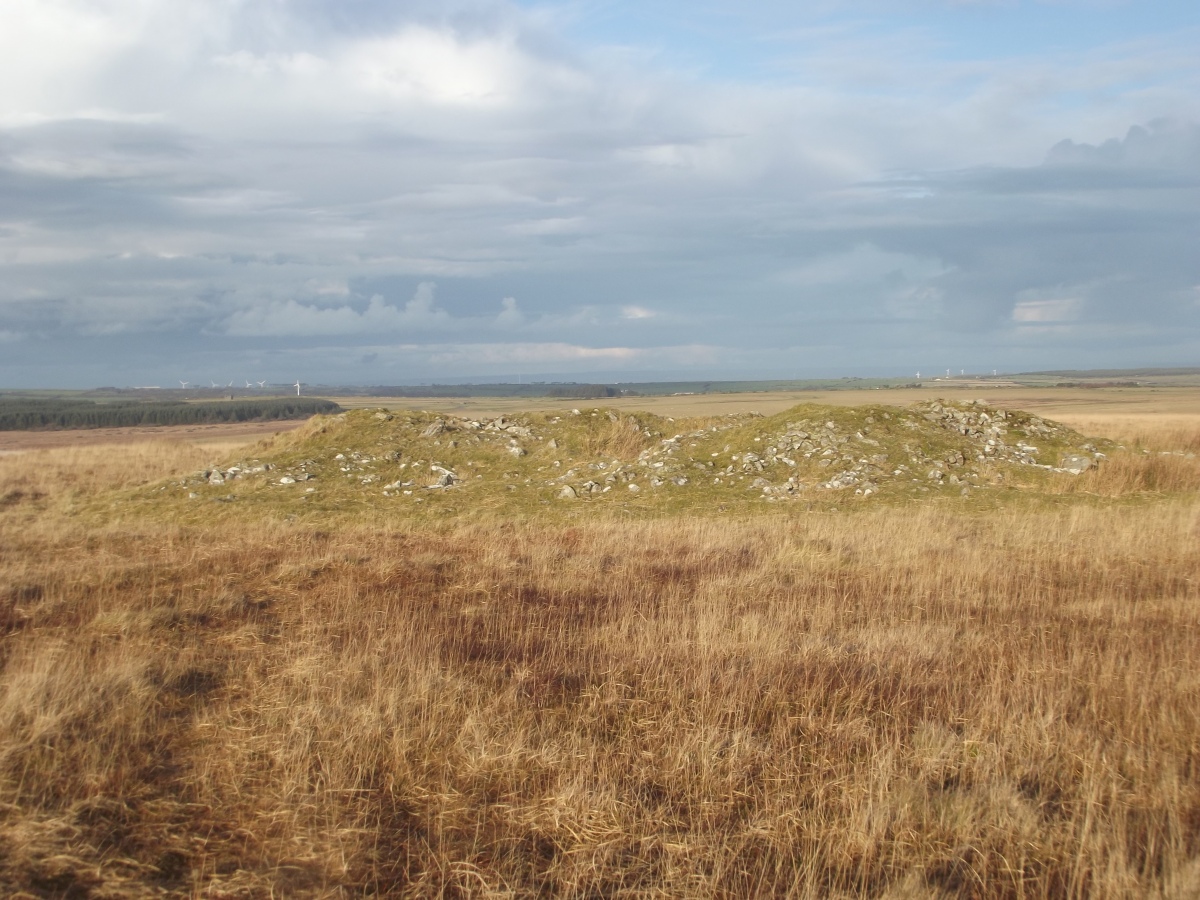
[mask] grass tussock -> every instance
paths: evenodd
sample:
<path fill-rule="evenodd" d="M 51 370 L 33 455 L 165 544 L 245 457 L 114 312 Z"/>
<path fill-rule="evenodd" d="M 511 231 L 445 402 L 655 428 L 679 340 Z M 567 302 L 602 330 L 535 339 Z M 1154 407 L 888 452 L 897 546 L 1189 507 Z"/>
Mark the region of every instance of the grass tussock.
<path fill-rule="evenodd" d="M 1200 454 L 1200 415 L 1132 415 L 1128 414 L 1088 415 L 1070 415 L 1067 420 L 1075 428 L 1087 434 L 1100 434 L 1129 449 L 1137 452 L 1141 451 Z"/>
<path fill-rule="evenodd" d="M 34 529 L 28 499 L 0 508 L 0 893 L 51 897 L 491 896 L 916 897 L 1030 898 L 1196 896 L 1200 881 L 1200 509 L 1190 495 L 1117 505 L 1087 503 L 974 513 L 940 503 L 866 509 L 847 515 L 778 508 L 756 516 L 542 524 L 465 516 L 438 524 L 329 527 L 286 519 L 180 527 L 149 519 L 90 526 L 61 514 L 72 491 L 96 490 L 97 478 L 68 487 L 55 473 L 82 460 L 48 455 L 4 458 L 2 477 L 46 492 Z M 175 472 L 198 464 L 188 450 L 157 448 L 124 469 L 136 481 L 175 456 Z"/>
<path fill-rule="evenodd" d="M 618 416 L 615 412 L 604 417 L 598 426 L 594 425 L 585 429 L 581 443 L 583 456 L 610 458 L 623 461 L 632 461 L 652 443 L 651 435 L 645 432 L 643 424 L 633 415 Z"/>
<path fill-rule="evenodd" d="M 1200 458 L 1176 453 L 1151 452 L 1139 453 L 1121 452 L 1113 455 L 1096 468 L 1074 478 L 1057 480 L 1056 487 L 1066 493 L 1092 494 L 1104 497 L 1122 497 L 1141 494 L 1167 494 L 1194 493 L 1200 490 Z"/>

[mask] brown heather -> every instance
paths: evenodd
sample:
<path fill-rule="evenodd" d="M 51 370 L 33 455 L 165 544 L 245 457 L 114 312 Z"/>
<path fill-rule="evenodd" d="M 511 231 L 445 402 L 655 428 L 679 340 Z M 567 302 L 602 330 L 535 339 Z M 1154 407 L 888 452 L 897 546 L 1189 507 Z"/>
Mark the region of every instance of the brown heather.
<path fill-rule="evenodd" d="M 672 515 L 621 522 L 613 512 L 574 522 L 455 519 L 435 526 L 387 522 L 329 529 L 278 519 L 179 527 L 148 518 L 99 521 L 77 511 L 99 492 L 197 468 L 206 454 L 189 445 L 154 444 L 0 456 L 0 892 L 12 897 L 401 897 L 1200 897 L 1200 508 L 1195 459 L 1134 451 L 1038 499 L 985 512 L 942 501 L 813 513 L 797 505 L 738 518 Z M 1179 452 L 1196 431 L 1144 443 Z"/>

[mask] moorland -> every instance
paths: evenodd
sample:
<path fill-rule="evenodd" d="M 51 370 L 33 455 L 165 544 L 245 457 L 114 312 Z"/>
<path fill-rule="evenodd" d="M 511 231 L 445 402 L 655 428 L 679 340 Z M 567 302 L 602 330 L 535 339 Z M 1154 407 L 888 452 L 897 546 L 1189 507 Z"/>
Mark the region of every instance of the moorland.
<path fill-rule="evenodd" d="M 541 401 L 447 399 L 418 413 L 378 399 L 273 436 L 208 432 L 201 443 L 165 428 L 139 439 L 33 446 L 0 455 L 0 890 L 13 897 L 623 896 L 740 897 L 1200 897 L 1200 390 L 1124 388 L 992 388 L 931 401 L 929 390 L 879 392 Z"/>

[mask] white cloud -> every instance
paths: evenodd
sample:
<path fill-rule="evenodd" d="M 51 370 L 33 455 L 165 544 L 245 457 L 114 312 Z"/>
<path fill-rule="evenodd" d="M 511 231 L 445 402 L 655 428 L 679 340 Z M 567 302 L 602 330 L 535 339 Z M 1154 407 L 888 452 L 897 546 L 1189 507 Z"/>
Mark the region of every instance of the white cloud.
<path fill-rule="evenodd" d="M 1031 296 L 1027 293 L 1019 296 L 1012 313 L 1012 320 L 1017 323 L 1028 324 L 1063 323 L 1078 320 L 1083 310 L 1084 302 L 1080 297 L 1056 297 L 1040 298 L 1035 295 Z"/>
<path fill-rule="evenodd" d="M 224 333 L 234 336 L 275 336 L 302 337 L 326 335 L 361 335 L 435 329 L 448 326 L 453 322 L 448 313 L 434 305 L 435 284 L 423 281 L 418 287 L 412 299 L 401 309 L 389 304 L 379 295 L 372 295 L 365 310 L 359 312 L 351 306 L 321 307 L 299 303 L 295 300 L 277 301 L 235 312 L 229 319 Z"/>
<path fill-rule="evenodd" d="M 501 300 L 502 309 L 500 313 L 497 317 L 497 323 L 502 326 L 511 327 L 521 325 L 525 321 L 524 316 L 520 310 L 516 299 L 512 297 L 506 297 Z"/>
<path fill-rule="evenodd" d="M 305 283 L 306 289 L 316 296 L 347 296 L 351 293 L 349 287 L 344 280 L 328 280 L 312 279 Z"/>
<path fill-rule="evenodd" d="M 644 307 L 633 305 L 629 305 L 621 307 L 621 319 L 638 320 L 654 318 L 658 313 Z"/>
<path fill-rule="evenodd" d="M 398 100 L 416 100 L 435 103 L 475 105 L 512 102 L 521 85 L 524 60 L 507 36 L 499 35 L 476 41 L 463 41 L 449 31 L 413 26 L 388 37 L 360 42 L 347 60 L 355 82 L 367 92 L 376 92 Z"/>

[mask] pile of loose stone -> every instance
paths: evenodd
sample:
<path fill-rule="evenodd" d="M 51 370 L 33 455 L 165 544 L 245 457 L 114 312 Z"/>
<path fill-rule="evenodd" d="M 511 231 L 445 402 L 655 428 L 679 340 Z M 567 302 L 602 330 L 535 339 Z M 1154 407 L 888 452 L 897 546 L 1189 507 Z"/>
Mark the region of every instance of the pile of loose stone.
<path fill-rule="evenodd" d="M 990 407 L 983 402 L 953 403 L 933 401 L 909 408 L 858 415 L 844 410 L 827 414 L 841 420 L 800 418 L 775 431 L 764 429 L 757 414 L 730 416 L 727 421 L 667 437 L 631 416 L 596 409 L 590 416 L 604 416 L 649 446 L 634 459 L 582 458 L 559 448 L 567 432 L 556 428 L 563 420 L 588 414 L 575 410 L 537 425 L 503 416 L 482 421 L 445 416 L 407 420 L 413 430 L 396 429 L 394 449 L 372 453 L 350 447 L 284 465 L 256 460 L 224 469 L 208 469 L 181 483 L 218 485 L 255 476 L 283 486 L 337 476 L 387 497 L 458 488 L 485 479 L 485 465 L 469 458 L 471 446 L 502 448 L 513 459 L 512 470 L 500 474 L 508 491 L 549 486 L 564 501 L 621 490 L 634 494 L 646 490 L 679 490 L 700 485 L 757 491 L 769 500 L 780 500 L 813 491 L 850 491 L 868 498 L 889 484 L 904 483 L 918 490 L 956 486 L 964 492 L 1002 480 L 1004 465 L 1029 466 L 1079 475 L 1104 457 L 1092 444 L 1071 444 L 1078 436 L 1064 427 L 1033 416 Z M 1072 453 L 1052 460 L 1043 459 L 1049 446 L 1071 446 Z M 373 417 L 389 423 L 397 417 L 377 411 Z M 673 424 L 671 419 L 654 419 L 655 427 Z M 522 459 L 538 449 L 537 464 Z M 459 464 L 444 463 L 451 450 Z"/>

